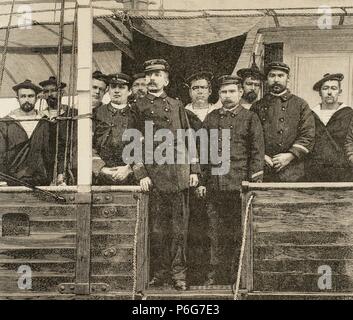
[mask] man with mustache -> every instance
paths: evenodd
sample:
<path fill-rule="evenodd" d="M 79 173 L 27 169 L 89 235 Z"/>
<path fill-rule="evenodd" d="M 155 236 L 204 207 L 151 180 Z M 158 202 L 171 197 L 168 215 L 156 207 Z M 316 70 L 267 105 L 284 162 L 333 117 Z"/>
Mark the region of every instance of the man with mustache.
<path fill-rule="evenodd" d="M 137 73 L 132 76 L 133 81 L 132 86 L 132 93 L 131 97 L 134 99 L 140 98 L 144 97 L 147 93 L 147 86 L 146 82 L 145 75 L 144 73 Z"/>
<path fill-rule="evenodd" d="M 51 76 L 47 79 L 39 83 L 43 90 L 43 96 L 47 103 L 48 109 L 44 114 L 51 122 L 50 138 L 51 142 L 54 167 L 52 184 L 61 186 L 70 185 L 75 185 L 77 180 L 77 119 L 69 119 L 77 116 L 78 114 L 77 109 L 71 108 L 67 105 L 61 104 L 59 111 L 59 101 L 62 99 L 64 91 L 67 85 L 62 82 L 59 85 L 55 76 Z"/>
<path fill-rule="evenodd" d="M 349 132 L 350 123 L 353 118 L 353 109 L 346 104 L 339 101 L 339 98 L 342 92 L 341 83 L 344 77 L 342 73 L 337 73 L 331 74 L 327 73 L 313 86 L 313 90 L 319 92 L 321 99 L 321 103 L 312 108 L 315 119 L 316 133 L 315 144 L 306 164 L 306 176 L 308 181 L 340 182 L 349 181 L 353 181 L 353 175 L 347 158 L 345 152 L 345 145 L 347 133 Z"/>
<path fill-rule="evenodd" d="M 253 104 L 250 110 L 255 112 L 259 117 L 263 128 L 265 143 L 265 165 L 264 182 L 291 182 L 302 181 L 304 178 L 304 160 L 314 146 L 315 132 L 315 121 L 311 110 L 308 105 L 304 100 L 290 92 L 288 88 L 289 75 L 290 70 L 289 66 L 282 62 L 273 62 L 268 65 L 267 82 L 270 92 L 266 94 L 263 98 Z"/>
<path fill-rule="evenodd" d="M 244 108 L 249 109 L 252 105 L 258 98 L 261 89 L 262 83 L 265 79 L 265 77 L 260 71 L 254 60 L 252 66 L 249 68 L 244 68 L 237 71 L 237 75 L 242 79 L 242 84 L 244 92 L 240 103 Z"/>
<path fill-rule="evenodd" d="M 188 212 L 187 199 L 189 187 L 195 187 L 198 183 L 198 174 L 200 170 L 198 163 L 191 163 L 179 164 L 174 160 L 171 164 L 163 162 L 158 156 L 159 142 L 145 141 L 145 144 L 149 143 L 153 144 L 153 150 L 146 150 L 145 160 L 148 152 L 154 155 L 153 163 L 142 163 L 134 166 L 135 177 L 139 180 L 142 190 L 150 194 L 149 200 L 150 204 L 149 216 L 150 228 L 150 268 L 152 278 L 150 282 L 150 286 L 162 286 L 172 281 L 175 289 L 180 290 L 186 290 L 186 247 L 189 216 Z M 173 141 L 169 143 L 174 152 L 174 157 L 178 154 L 187 155 L 188 151 L 186 148 L 177 148 L 177 130 L 189 128 L 184 106 L 179 100 L 168 97 L 164 90 L 169 85 L 169 64 L 163 59 L 152 59 L 144 63 L 148 93 L 145 97 L 137 99 L 136 104 L 140 114 L 140 122 L 143 127 L 148 122 L 153 125 L 153 135 L 160 129 L 163 129 L 171 134 Z"/>
<path fill-rule="evenodd" d="M 24 182 L 34 185 L 49 185 L 51 178 L 50 174 L 51 168 L 49 132 L 49 122 L 43 119 L 35 108 L 38 93 L 41 92 L 41 88 L 36 85 L 29 80 L 25 81 L 14 86 L 13 89 L 16 93 L 20 108 L 13 111 L 7 116 L 0 121 L 0 172 L 7 174 Z M 1 184 L 19 185 L 11 181 L 7 181 Z"/>
<path fill-rule="evenodd" d="M 223 284 L 230 284 L 235 282 L 236 265 L 239 255 L 241 232 L 241 208 L 240 191 L 242 181 L 261 182 L 263 177 L 264 153 L 264 142 L 261 124 L 257 115 L 243 107 L 240 102 L 243 91 L 240 78 L 232 75 L 225 75 L 219 78 L 219 94 L 222 105 L 220 109 L 212 111 L 206 118 L 203 125 L 210 134 L 210 130 L 229 130 L 229 137 L 223 138 L 223 133 L 218 140 L 218 152 L 223 152 L 225 148 L 229 148 L 229 161 L 230 167 L 228 172 L 222 175 L 212 175 L 212 168 L 220 167 L 218 162 L 205 165 L 207 170 L 203 170 L 202 185 L 198 188 L 201 194 L 206 195 L 207 203 L 207 215 L 209 220 L 210 258 L 208 265 L 208 272 L 206 285 Z M 223 147 L 222 139 L 228 139 L 230 145 Z"/>
<path fill-rule="evenodd" d="M 108 75 L 109 83 L 109 87 L 108 91 L 111 100 L 110 103 L 103 105 L 96 110 L 95 117 L 95 127 L 93 141 L 93 145 L 99 156 L 104 161 L 104 165 L 101 167 L 97 176 L 97 184 L 102 185 L 128 185 L 135 184 L 135 182 L 130 165 L 125 163 L 123 157 L 123 150 L 127 142 L 122 141 L 123 134 L 126 129 L 137 127 L 137 115 L 132 105 L 128 101 L 131 91 L 131 79 L 128 75 L 121 73 Z"/>

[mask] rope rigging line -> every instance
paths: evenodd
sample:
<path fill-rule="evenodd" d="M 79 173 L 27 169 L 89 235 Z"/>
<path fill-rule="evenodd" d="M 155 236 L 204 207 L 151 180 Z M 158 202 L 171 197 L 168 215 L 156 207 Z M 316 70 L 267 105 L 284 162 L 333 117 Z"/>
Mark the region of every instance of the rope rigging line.
<path fill-rule="evenodd" d="M 74 105 L 74 97 L 76 90 L 76 61 L 77 29 L 77 19 L 78 5 L 76 5 L 75 11 L 74 22 L 72 30 L 72 44 L 71 57 L 70 72 L 69 89 L 68 112 L 68 116 L 72 119 L 73 115 Z M 73 141 L 75 137 L 73 137 L 74 133 L 74 123 L 71 121 L 67 121 L 66 124 L 65 147 L 64 158 L 64 176 L 68 171 L 73 184 L 75 184 L 74 177 L 72 173 L 73 148 Z"/>
<path fill-rule="evenodd" d="M 245 249 L 246 242 L 247 238 L 248 224 L 249 217 L 250 207 L 255 196 L 252 194 L 249 198 L 246 205 L 245 216 L 243 224 L 243 232 L 241 249 L 240 253 L 239 262 L 236 281 L 235 285 L 233 285 L 234 295 L 234 297 L 233 295 L 234 300 L 238 300 L 239 293 L 240 281 L 242 269 L 243 260 Z"/>
<path fill-rule="evenodd" d="M 65 4 L 65 0 L 61 0 L 61 12 L 60 16 L 59 35 L 58 47 L 57 64 L 57 77 L 58 99 L 58 104 L 57 108 L 58 112 L 58 115 L 60 115 L 62 105 L 61 96 L 61 84 L 62 72 L 63 52 L 63 48 L 64 26 L 64 22 Z M 60 122 L 57 122 L 56 127 L 55 153 L 55 157 L 53 175 L 53 184 L 56 185 L 57 183 L 58 167 L 59 145 L 59 140 Z"/>
<path fill-rule="evenodd" d="M 3 82 L 3 78 L 5 67 L 7 54 L 9 38 L 10 36 L 10 28 L 12 20 L 13 11 L 14 11 L 15 0 L 12 0 L 11 8 L 10 11 L 10 15 L 6 31 L 4 47 L 2 54 L 2 57 L 0 65 L 0 93 L 1 91 L 2 84 Z"/>

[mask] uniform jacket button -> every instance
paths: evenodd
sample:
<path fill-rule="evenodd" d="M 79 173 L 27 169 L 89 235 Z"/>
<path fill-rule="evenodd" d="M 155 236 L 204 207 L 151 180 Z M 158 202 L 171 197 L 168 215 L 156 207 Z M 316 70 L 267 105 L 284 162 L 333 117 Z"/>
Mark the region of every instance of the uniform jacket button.
<path fill-rule="evenodd" d="M 233 129 L 233 125 L 230 125 L 230 129 Z"/>
<path fill-rule="evenodd" d="M 167 108 L 163 109 L 167 112 L 170 110 Z"/>
<path fill-rule="evenodd" d="M 265 121 L 266 119 L 267 118 L 262 118 L 262 121 Z"/>
<path fill-rule="evenodd" d="M 278 119 L 282 122 L 284 122 L 284 118 L 282 118 Z"/>
<path fill-rule="evenodd" d="M 154 102 L 153 100 L 150 101 L 152 105 Z"/>
<path fill-rule="evenodd" d="M 152 109 L 151 114 L 154 114 L 154 111 Z"/>
<path fill-rule="evenodd" d="M 235 114 L 233 112 L 231 116 L 234 118 L 235 116 Z"/>

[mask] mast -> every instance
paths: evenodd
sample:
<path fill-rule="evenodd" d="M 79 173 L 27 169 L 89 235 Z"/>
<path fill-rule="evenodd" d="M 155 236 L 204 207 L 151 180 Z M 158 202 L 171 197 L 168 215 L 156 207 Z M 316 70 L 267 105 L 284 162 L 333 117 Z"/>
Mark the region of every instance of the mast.
<path fill-rule="evenodd" d="M 93 12 L 91 0 L 77 0 L 78 9 L 77 14 L 77 30 L 78 34 L 77 51 L 77 67 L 78 71 L 77 80 L 78 108 L 78 165 L 77 214 L 77 235 L 76 239 L 77 243 L 76 262 L 76 278 L 75 293 L 87 295 L 90 293 L 90 234 L 91 230 L 90 225 L 91 216 L 92 164 L 92 120 L 90 117 L 92 109 L 91 98 L 92 66 L 93 20 Z"/>

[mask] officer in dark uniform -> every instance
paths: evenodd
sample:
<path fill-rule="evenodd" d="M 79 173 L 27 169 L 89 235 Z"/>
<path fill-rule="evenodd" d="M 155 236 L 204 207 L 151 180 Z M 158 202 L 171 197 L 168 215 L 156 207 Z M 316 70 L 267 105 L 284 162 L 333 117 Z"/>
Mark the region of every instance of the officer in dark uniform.
<path fill-rule="evenodd" d="M 265 168 L 264 181 L 269 182 L 291 182 L 302 181 L 304 178 L 304 158 L 313 148 L 315 136 L 315 122 L 313 114 L 307 103 L 299 97 L 291 93 L 287 87 L 289 78 L 290 67 L 282 62 L 273 62 L 268 65 L 267 80 L 270 92 L 261 99 L 253 104 L 250 110 L 254 111 L 259 117 L 263 127 L 265 143 Z"/>
<path fill-rule="evenodd" d="M 145 134 L 145 144 L 152 144 L 151 148 L 145 152 L 145 163 L 134 166 L 135 176 L 139 180 L 143 191 L 150 191 L 150 266 L 152 278 L 149 285 L 161 286 L 172 280 L 176 290 L 186 290 L 186 245 L 189 216 L 188 212 L 187 195 L 190 186 L 195 187 L 198 183 L 199 164 L 184 164 L 176 163 L 175 158 L 172 164 L 161 164 L 157 155 L 159 143 L 148 141 Z M 185 148 L 177 148 L 177 130 L 189 128 L 184 107 L 181 101 L 168 97 L 164 90 L 169 83 L 169 65 L 164 59 L 153 59 L 144 63 L 148 92 L 146 96 L 135 101 L 140 113 L 140 128 L 144 126 L 147 121 L 153 126 L 153 135 L 160 129 L 166 129 L 172 135 L 174 146 L 170 145 L 175 151 L 174 155 L 189 153 Z M 155 155 L 152 163 L 148 163 L 147 158 L 149 154 Z"/>
<path fill-rule="evenodd" d="M 201 194 L 206 194 L 208 219 L 209 219 L 210 256 L 208 279 L 205 285 L 211 285 L 219 283 L 228 284 L 235 280 L 236 263 L 239 256 L 241 233 L 241 211 L 240 190 L 242 181 L 261 182 L 263 177 L 264 153 L 264 142 L 261 124 L 256 114 L 244 108 L 239 102 L 243 93 L 241 79 L 236 76 L 225 75 L 219 78 L 219 94 L 222 104 L 221 108 L 210 113 L 205 119 L 204 126 L 208 132 L 213 129 L 219 130 L 218 141 L 209 141 L 210 148 L 218 145 L 218 154 L 229 151 L 229 170 L 220 174 L 213 174 L 211 169 L 219 167 L 219 163 L 211 159 L 204 172 L 208 173 L 202 177 L 202 184 L 199 188 Z M 229 149 L 223 150 L 223 139 L 229 139 Z M 228 137 L 222 135 L 226 132 L 230 133 Z"/>
<path fill-rule="evenodd" d="M 129 104 L 128 99 L 131 94 L 131 78 L 127 75 L 122 73 L 118 73 L 109 76 L 109 94 L 112 101 L 98 108 L 95 114 L 95 128 L 94 132 L 93 145 L 99 156 L 104 162 L 104 166 L 96 173 L 97 185 L 124 185 L 135 184 L 134 176 L 129 164 L 126 164 L 123 158 L 123 150 L 127 143 L 122 141 L 123 134 L 126 129 L 137 127 L 137 114 L 134 110 L 134 107 Z"/>

